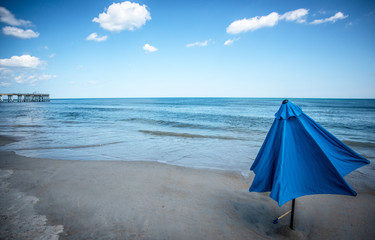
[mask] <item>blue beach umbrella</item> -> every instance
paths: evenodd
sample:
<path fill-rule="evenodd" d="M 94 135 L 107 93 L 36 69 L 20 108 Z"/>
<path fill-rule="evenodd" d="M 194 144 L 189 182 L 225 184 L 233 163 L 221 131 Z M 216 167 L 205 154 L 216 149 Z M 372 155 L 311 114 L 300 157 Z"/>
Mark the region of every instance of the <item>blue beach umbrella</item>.
<path fill-rule="evenodd" d="M 250 170 L 254 171 L 255 177 L 249 191 L 252 192 L 271 192 L 270 197 L 276 201 L 281 206 L 292 199 L 292 213 L 290 226 L 293 230 L 293 219 L 295 198 L 306 195 L 319 194 L 336 194 L 356 196 L 357 194 L 344 178 L 347 174 L 360 167 L 370 162 L 355 152 L 326 130 L 303 112 L 301 108 L 295 105 L 288 100 L 284 100 L 279 110 L 275 115 L 275 119 L 259 152 Z"/>

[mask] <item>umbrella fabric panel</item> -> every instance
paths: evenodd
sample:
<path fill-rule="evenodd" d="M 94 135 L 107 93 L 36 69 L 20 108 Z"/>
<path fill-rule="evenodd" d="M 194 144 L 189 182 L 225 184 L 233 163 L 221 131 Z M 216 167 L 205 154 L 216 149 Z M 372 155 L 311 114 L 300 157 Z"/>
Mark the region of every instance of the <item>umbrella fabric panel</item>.
<path fill-rule="evenodd" d="M 360 167 L 369 163 L 369 161 L 360 155 L 355 152 L 347 146 L 334 136 L 321 126 L 308 116 L 306 114 L 302 113 L 299 119 L 305 128 L 320 147 L 324 152 L 335 167 L 342 176 L 345 176 L 349 173 Z"/>
<path fill-rule="evenodd" d="M 347 184 L 345 180 L 334 167 L 314 140 L 304 128 L 297 118 L 289 118 L 288 121 L 278 120 L 283 122 L 283 127 L 279 132 L 283 135 L 281 145 L 277 162 L 277 167 L 274 176 L 270 197 L 279 203 L 280 206 L 293 199 L 304 195 L 319 194 L 333 194 L 356 195 L 355 191 Z M 262 178 L 261 174 L 259 177 Z"/>
<path fill-rule="evenodd" d="M 253 170 L 256 175 L 251 186 L 250 191 L 263 192 L 267 192 L 272 190 L 273 183 L 273 179 L 275 174 L 279 152 L 281 140 L 282 135 L 277 132 L 281 129 L 282 122 L 275 120 L 272 125 L 262 146 L 250 170 Z M 259 178 L 257 176 L 259 172 Z"/>

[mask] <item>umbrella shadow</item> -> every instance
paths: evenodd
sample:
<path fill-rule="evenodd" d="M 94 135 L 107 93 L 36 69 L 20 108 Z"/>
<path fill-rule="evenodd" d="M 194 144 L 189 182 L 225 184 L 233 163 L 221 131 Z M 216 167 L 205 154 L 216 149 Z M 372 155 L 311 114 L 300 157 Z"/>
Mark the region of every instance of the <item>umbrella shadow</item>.
<path fill-rule="evenodd" d="M 264 237 L 275 238 L 301 239 L 305 239 L 307 235 L 304 233 L 297 230 L 290 230 L 289 225 L 290 215 L 280 220 L 278 224 L 273 224 L 273 221 L 282 214 L 286 212 L 290 209 L 290 203 L 286 204 L 281 208 L 271 201 L 267 194 L 256 194 L 259 196 L 236 201 L 234 200 L 230 201 L 231 207 L 234 213 L 242 224 L 248 229 L 253 232 L 255 232 L 259 235 Z"/>

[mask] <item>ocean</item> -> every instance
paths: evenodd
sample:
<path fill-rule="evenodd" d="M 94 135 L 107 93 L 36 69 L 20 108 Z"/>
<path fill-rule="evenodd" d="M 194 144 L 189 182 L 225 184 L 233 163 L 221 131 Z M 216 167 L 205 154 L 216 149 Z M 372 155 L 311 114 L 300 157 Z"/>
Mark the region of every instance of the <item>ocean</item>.
<path fill-rule="evenodd" d="M 274 119 L 274 115 L 279 108 L 283 99 L 247 98 L 149 98 L 117 99 L 53 99 L 49 102 L 37 103 L 0 103 L 0 135 L 16 136 L 20 141 L 1 147 L 0 150 L 14 151 L 20 155 L 31 157 L 73 160 L 110 160 L 133 161 L 156 161 L 170 164 L 190 167 L 229 170 L 248 172 Z M 304 112 L 350 147 L 371 161 L 375 158 L 375 99 L 289 99 L 302 108 Z"/>

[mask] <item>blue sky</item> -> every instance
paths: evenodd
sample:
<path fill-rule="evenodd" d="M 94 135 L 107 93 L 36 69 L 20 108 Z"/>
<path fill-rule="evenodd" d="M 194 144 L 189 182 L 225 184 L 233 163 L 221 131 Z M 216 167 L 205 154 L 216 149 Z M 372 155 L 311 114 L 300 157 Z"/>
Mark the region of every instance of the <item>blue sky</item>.
<path fill-rule="evenodd" d="M 102 1 L 72 1 L 68 0 L 34 1 L 3 0 L 0 4 L 0 92 L 41 92 L 50 93 L 52 98 L 97 97 L 318 97 L 341 98 L 375 98 L 375 1 L 270 1 L 266 0 L 230 1 Z"/>

